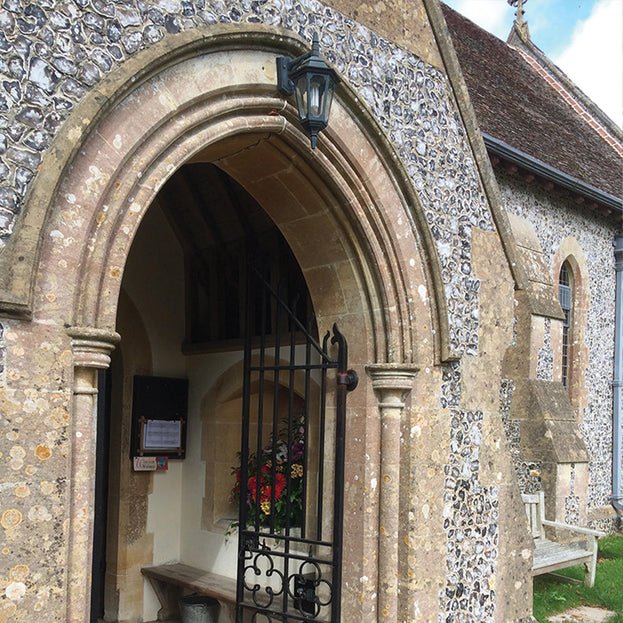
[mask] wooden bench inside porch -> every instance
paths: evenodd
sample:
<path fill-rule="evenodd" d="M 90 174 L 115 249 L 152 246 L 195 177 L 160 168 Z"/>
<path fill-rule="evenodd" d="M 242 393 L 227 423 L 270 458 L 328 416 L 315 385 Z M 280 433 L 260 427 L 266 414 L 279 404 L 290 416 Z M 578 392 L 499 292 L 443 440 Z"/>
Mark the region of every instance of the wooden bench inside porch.
<path fill-rule="evenodd" d="M 597 560 L 598 539 L 606 535 L 600 531 L 590 529 L 548 520 L 545 519 L 544 496 L 543 491 L 535 494 L 523 494 L 522 499 L 524 503 L 529 525 L 535 545 L 532 576 L 553 572 L 568 567 L 584 564 L 585 568 L 584 584 L 591 587 L 594 585 Z M 567 531 L 580 537 L 572 542 L 557 542 L 546 537 L 546 528 Z"/>
<path fill-rule="evenodd" d="M 180 620 L 179 601 L 184 589 L 197 594 L 212 597 L 218 601 L 222 609 L 226 611 L 231 622 L 235 622 L 236 586 L 236 580 L 181 563 L 167 564 L 142 568 L 143 575 L 148 578 L 162 606 L 158 613 L 158 621 Z"/>

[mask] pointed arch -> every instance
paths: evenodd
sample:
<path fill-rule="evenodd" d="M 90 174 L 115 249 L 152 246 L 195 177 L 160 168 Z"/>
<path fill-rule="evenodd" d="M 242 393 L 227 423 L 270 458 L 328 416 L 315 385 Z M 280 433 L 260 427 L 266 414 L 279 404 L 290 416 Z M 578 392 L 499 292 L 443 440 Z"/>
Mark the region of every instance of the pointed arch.
<path fill-rule="evenodd" d="M 247 30 L 231 26 L 185 33 L 152 46 L 91 93 L 75 111 L 35 180 L 21 223 L 0 259 L 0 296 L 3 311 L 32 318 L 33 322 L 93 339 L 92 349 L 112 348 L 122 277 L 130 248 L 143 219 L 164 184 L 185 162 L 212 162 L 245 187 L 281 230 L 304 274 L 321 333 L 335 322 L 356 338 L 349 342 L 349 361 L 354 369 L 364 370 L 369 363 L 411 368 L 430 366 L 449 352 L 448 317 L 437 252 L 413 187 L 384 134 L 355 94 L 343 85 L 334 100 L 330 126 L 311 153 L 307 137 L 299 128 L 295 109 L 278 96 L 275 77 L 277 55 L 295 56 L 303 52 L 303 41 L 266 28 Z M 377 415 L 378 404 L 368 381 L 363 379 L 346 415 L 359 442 L 347 448 L 350 525 L 346 547 L 356 563 L 349 570 L 351 583 L 361 575 L 367 536 L 379 528 L 376 517 L 358 512 L 360 473 L 378 470 L 381 453 Z M 80 561 L 71 564 L 76 578 L 71 600 L 77 609 L 88 603 L 88 571 Z M 82 523 L 76 522 L 74 539 L 89 543 L 91 507 Z M 71 471 L 72 494 L 88 492 L 93 483 L 79 481 Z M 96 449 L 86 442 L 80 450 L 90 457 Z"/>

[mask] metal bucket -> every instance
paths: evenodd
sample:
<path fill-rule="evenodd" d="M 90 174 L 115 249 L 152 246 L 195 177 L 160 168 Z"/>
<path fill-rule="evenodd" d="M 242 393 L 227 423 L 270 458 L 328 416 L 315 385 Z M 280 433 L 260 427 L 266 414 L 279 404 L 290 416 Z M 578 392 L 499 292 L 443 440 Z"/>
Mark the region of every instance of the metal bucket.
<path fill-rule="evenodd" d="M 220 607 L 217 600 L 210 597 L 198 595 L 191 595 L 180 598 L 179 603 L 181 618 L 181 623 L 217 623 Z"/>

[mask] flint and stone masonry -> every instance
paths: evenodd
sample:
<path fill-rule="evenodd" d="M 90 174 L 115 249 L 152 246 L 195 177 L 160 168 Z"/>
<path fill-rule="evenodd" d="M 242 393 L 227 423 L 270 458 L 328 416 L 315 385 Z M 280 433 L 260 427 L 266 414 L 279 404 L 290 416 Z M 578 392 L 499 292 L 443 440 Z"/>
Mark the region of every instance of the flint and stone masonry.
<path fill-rule="evenodd" d="M 0 442 L 1 478 L 0 623 L 90 621 L 92 553 L 100 535 L 93 535 L 98 372 L 110 367 L 117 412 L 111 427 L 104 621 L 134 623 L 156 619 L 158 607 L 140 567 L 175 559 L 227 574 L 225 529 L 214 496 L 224 488 L 206 473 L 230 429 L 220 425 L 239 397 L 227 371 L 240 370 L 241 346 L 224 353 L 190 353 L 181 348 L 185 308 L 182 250 L 159 210 L 166 181 L 187 162 L 215 164 L 249 192 L 283 233 L 305 277 L 321 334 L 336 321 L 348 335 L 351 365 L 362 380 L 348 402 L 342 621 L 532 622 L 531 543 L 519 492 L 546 486 L 560 498 L 563 467 L 529 453 L 531 429 L 522 429 L 522 402 L 538 381 L 555 384 L 554 356 L 561 317 L 553 286 L 537 289 L 533 263 L 538 243 L 507 215 L 479 138 L 437 1 L 428 0 L 370 5 L 347 1 L 78 0 L 29 2 L 6 0 L 0 10 L 0 309 Z M 191 440 L 187 457 L 163 477 L 131 472 L 128 459 L 131 380 L 133 374 L 183 374 L 191 379 Z M 292 105 L 276 91 L 275 57 L 301 55 L 317 30 L 324 55 L 341 75 L 329 127 L 312 153 Z M 606 504 L 597 469 L 586 473 L 587 450 L 578 435 L 570 489 L 562 501 L 567 518 L 585 517 L 587 477 L 590 508 Z M 592 396 L 579 427 L 588 432 L 596 399 Z M 544 237 L 539 241 L 548 260 L 555 251 Z"/>

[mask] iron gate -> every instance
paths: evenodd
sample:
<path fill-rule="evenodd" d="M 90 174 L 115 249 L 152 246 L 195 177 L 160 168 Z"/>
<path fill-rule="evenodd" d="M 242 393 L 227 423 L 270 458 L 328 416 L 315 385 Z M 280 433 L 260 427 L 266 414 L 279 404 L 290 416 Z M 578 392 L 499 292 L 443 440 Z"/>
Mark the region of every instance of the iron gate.
<path fill-rule="evenodd" d="M 323 621 L 339 623 L 342 552 L 345 418 L 346 393 L 356 387 L 356 372 L 347 370 L 347 342 L 335 325 L 320 343 L 313 337 L 312 320 L 304 320 L 305 297 L 288 290 L 288 283 L 273 287 L 257 268 L 248 269 L 242 438 L 240 469 L 237 476 L 239 501 L 239 542 L 237 584 L 236 623 L 302 622 Z M 335 407 L 327 407 L 327 396 L 336 396 Z"/>

